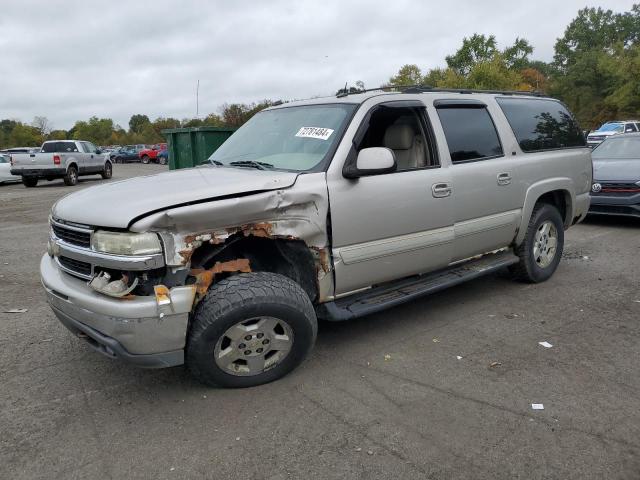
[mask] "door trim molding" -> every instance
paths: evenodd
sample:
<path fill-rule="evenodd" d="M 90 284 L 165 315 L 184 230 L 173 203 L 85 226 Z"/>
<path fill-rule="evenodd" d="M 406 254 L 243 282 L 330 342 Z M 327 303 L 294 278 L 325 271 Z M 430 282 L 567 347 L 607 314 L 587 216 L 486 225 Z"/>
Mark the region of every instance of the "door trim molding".
<path fill-rule="evenodd" d="M 520 209 L 516 209 L 504 212 L 455 223 L 454 227 L 455 237 L 460 238 L 482 233 L 514 224 L 519 220 L 522 210 Z"/>
<path fill-rule="evenodd" d="M 399 236 L 372 241 L 334 249 L 334 255 L 339 257 L 345 265 L 350 265 L 375 259 L 443 245 L 453 243 L 454 239 L 454 228 L 451 226 Z"/>

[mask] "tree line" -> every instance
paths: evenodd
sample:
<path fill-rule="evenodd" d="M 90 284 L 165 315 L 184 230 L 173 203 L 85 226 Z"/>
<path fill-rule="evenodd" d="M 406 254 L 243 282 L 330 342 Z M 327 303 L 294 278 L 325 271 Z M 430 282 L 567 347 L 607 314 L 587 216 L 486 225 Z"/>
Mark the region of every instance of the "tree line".
<path fill-rule="evenodd" d="M 223 104 L 220 109 L 220 114 L 212 113 L 203 118 L 179 119 L 168 117 L 159 117 L 152 121 L 146 114 L 136 114 L 131 116 L 126 129 L 115 123 L 112 119 L 93 117 L 85 121 L 77 121 L 71 129 L 65 130 L 52 128 L 52 124 L 46 117 L 36 116 L 29 125 L 18 120 L 6 119 L 0 120 L 0 149 L 19 146 L 39 146 L 44 140 L 80 139 L 87 140 L 99 145 L 153 144 L 165 141 L 161 132 L 165 129 L 207 126 L 233 128 L 237 128 L 259 111 L 275 103 L 269 100 L 265 100 L 257 103 L 247 104 Z"/>
<path fill-rule="evenodd" d="M 391 88 L 412 85 L 422 85 L 443 88 L 538 91 L 560 99 L 573 111 L 583 128 L 592 129 L 609 120 L 640 117 L 640 4 L 634 4 L 630 11 L 618 13 L 600 8 L 585 8 L 579 11 L 555 44 L 553 61 L 547 62 L 532 59 L 534 48 L 525 38 L 517 38 L 514 43 L 503 49 L 498 48 L 495 36 L 479 34 L 464 38 L 459 49 L 445 58 L 446 65 L 423 71 L 418 65 L 403 65 L 385 86 Z M 112 119 L 93 117 L 86 121 L 79 121 L 69 130 L 53 129 L 46 117 L 36 117 L 30 124 L 8 119 L 0 120 L 0 149 L 12 146 L 33 146 L 50 139 L 85 139 L 100 145 L 149 144 L 163 141 L 161 130 L 171 128 L 205 126 L 237 128 L 259 111 L 275 103 L 271 99 L 251 104 L 223 104 L 219 113 L 213 113 L 201 119 L 182 119 L 159 117 L 152 121 L 144 114 L 133 114 L 126 129 L 114 123 Z M 353 86 L 346 86 L 337 93 L 355 93 L 365 89 L 364 83 L 359 81 Z"/>

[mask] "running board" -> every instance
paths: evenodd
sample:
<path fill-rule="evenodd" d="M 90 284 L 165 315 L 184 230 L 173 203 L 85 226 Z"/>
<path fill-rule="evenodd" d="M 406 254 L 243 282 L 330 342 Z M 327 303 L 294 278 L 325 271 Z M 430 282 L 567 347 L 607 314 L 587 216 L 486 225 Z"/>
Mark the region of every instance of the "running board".
<path fill-rule="evenodd" d="M 331 302 L 324 303 L 318 306 L 318 317 L 331 321 L 344 321 L 378 312 L 410 301 L 499 270 L 519 262 L 519 258 L 511 250 L 498 253 L 490 254 L 431 273 L 407 278 L 378 286 Z"/>

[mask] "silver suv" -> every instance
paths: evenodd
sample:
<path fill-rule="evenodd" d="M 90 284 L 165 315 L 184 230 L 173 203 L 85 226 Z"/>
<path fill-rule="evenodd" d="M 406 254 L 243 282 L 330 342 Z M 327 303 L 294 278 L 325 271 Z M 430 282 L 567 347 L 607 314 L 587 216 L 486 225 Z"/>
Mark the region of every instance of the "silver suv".
<path fill-rule="evenodd" d="M 443 91 L 414 89 L 397 92 L 380 91 L 282 104 L 256 114 L 210 157 L 210 165 L 92 187 L 62 198 L 52 209 L 49 247 L 41 262 L 42 279 L 51 307 L 62 323 L 101 353 L 147 367 L 165 367 L 185 363 L 196 377 L 207 384 L 235 387 L 257 385 L 279 378 L 299 365 L 314 345 L 318 318 L 341 321 L 363 316 L 507 267 L 518 279 L 535 283 L 550 278 L 561 259 L 565 229 L 586 217 L 592 180 L 591 152 L 570 112 L 557 100 L 502 92 Z"/>
<path fill-rule="evenodd" d="M 612 136 L 625 133 L 635 133 L 640 131 L 640 121 L 636 120 L 628 120 L 626 121 L 615 121 L 607 122 L 594 131 L 589 133 L 587 137 L 587 143 L 589 147 L 594 148 L 603 142 L 603 141 Z"/>

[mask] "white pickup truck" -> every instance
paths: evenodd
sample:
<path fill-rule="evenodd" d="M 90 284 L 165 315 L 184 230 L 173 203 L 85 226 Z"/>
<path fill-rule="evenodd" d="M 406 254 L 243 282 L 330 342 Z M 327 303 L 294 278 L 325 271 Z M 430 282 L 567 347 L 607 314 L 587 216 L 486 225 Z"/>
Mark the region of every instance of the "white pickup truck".
<path fill-rule="evenodd" d="M 80 175 L 100 174 L 105 180 L 112 177 L 112 164 L 107 155 L 102 153 L 93 143 L 85 141 L 62 140 L 44 142 L 39 153 L 20 153 L 11 155 L 11 174 L 22 176 L 22 183 L 27 187 L 35 187 L 40 179 L 51 180 L 63 178 L 65 185 L 72 186 L 76 184 Z"/>

